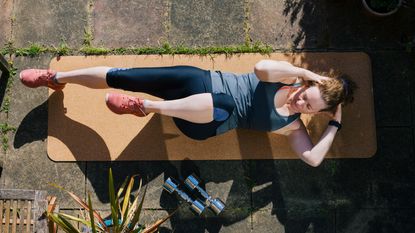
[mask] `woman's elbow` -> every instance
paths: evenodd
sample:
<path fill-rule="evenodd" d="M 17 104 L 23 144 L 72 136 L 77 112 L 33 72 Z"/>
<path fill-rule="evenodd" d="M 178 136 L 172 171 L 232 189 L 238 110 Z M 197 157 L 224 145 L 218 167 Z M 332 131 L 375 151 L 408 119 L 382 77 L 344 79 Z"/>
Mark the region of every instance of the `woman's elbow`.
<path fill-rule="evenodd" d="M 319 158 L 320 156 L 317 158 L 314 157 L 308 154 L 309 155 L 305 155 L 303 154 L 302 158 L 304 162 L 305 162 L 309 165 L 313 167 L 318 167 L 322 162 L 324 158 L 322 159 Z"/>
<path fill-rule="evenodd" d="M 323 162 L 321 161 L 310 161 L 308 164 L 313 167 L 317 167 Z"/>
<path fill-rule="evenodd" d="M 258 71 L 260 72 L 265 70 L 266 65 L 267 61 L 268 60 L 261 60 L 255 64 L 254 69 L 255 72 Z"/>
<path fill-rule="evenodd" d="M 267 67 L 266 62 L 266 60 L 262 60 L 255 64 L 254 68 L 254 72 L 258 78 L 259 80 L 263 81 L 267 81 L 268 79 L 268 71 L 266 67 Z"/>

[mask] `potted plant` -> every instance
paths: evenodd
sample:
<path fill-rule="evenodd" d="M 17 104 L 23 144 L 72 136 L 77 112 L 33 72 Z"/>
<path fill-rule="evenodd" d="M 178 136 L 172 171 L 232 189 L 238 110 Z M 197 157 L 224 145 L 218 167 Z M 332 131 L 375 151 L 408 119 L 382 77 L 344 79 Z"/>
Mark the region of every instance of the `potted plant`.
<path fill-rule="evenodd" d="M 391 15 L 398 11 L 399 7 L 402 5 L 402 0 L 362 0 L 363 5 L 367 11 L 376 16 L 386 16 Z"/>
<path fill-rule="evenodd" d="M 95 233 L 139 233 L 146 233 L 155 232 L 161 224 L 171 217 L 174 212 L 165 218 L 157 221 L 147 227 L 141 224 L 139 224 L 140 216 L 146 191 L 146 188 L 140 201 L 138 197 L 142 186 L 142 180 L 140 179 L 139 187 L 137 195 L 130 202 L 131 191 L 134 184 L 134 180 L 137 176 L 136 175 L 131 177 L 128 182 L 128 176 L 119 189 L 117 193 L 115 193 L 112 171 L 110 168 L 109 173 L 109 191 L 111 214 L 111 218 L 104 221 L 100 214 L 96 211 L 93 208 L 90 196 L 88 193 L 88 203 L 86 203 L 80 198 L 73 193 L 62 188 L 57 185 L 53 186 L 60 188 L 66 192 L 84 209 L 86 213 L 81 212 L 81 217 L 74 216 L 62 213 L 47 212 L 48 218 L 66 232 L 71 233 L 84 233 L 88 232 Z M 79 222 L 82 226 L 82 231 L 72 224 L 71 221 Z"/>

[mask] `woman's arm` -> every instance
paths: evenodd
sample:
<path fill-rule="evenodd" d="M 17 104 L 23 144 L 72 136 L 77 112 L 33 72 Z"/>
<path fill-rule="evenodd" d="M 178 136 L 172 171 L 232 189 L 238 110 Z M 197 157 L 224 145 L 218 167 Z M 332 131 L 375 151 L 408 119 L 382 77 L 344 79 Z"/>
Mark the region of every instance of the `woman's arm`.
<path fill-rule="evenodd" d="M 312 166 L 316 167 L 320 165 L 331 146 L 337 132 L 337 127 L 329 125 L 325 131 L 316 145 L 313 145 L 303 123 L 302 123 L 300 119 L 301 126 L 297 129 L 289 132 L 288 137 L 290 143 L 293 149 L 303 161 Z M 341 105 L 339 105 L 333 118 L 335 120 L 339 122 L 341 121 Z"/>
<path fill-rule="evenodd" d="M 302 77 L 306 80 L 315 81 L 319 82 L 324 79 L 327 79 L 327 77 L 321 76 L 306 69 L 299 67 L 294 66 L 288 62 L 284 61 L 266 60 L 261 60 L 254 66 L 254 71 L 259 80 L 266 82 L 281 82 L 289 84 L 295 82 L 298 77 Z"/>

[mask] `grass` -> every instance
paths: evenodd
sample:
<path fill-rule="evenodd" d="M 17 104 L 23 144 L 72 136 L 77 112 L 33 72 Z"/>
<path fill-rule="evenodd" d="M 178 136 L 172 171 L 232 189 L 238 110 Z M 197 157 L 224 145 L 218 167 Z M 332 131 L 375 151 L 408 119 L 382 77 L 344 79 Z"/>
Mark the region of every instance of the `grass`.
<path fill-rule="evenodd" d="M 33 57 L 38 55 L 42 53 L 48 52 L 49 49 L 45 47 L 35 43 L 33 45 L 32 43 L 29 47 L 23 48 L 18 48 L 14 50 L 14 54 L 17 56 L 26 56 Z"/>
<path fill-rule="evenodd" d="M 2 105 L 1 104 L 0 112 L 2 112 L 8 114 L 10 105 L 10 96 L 11 88 L 13 84 L 14 77 L 18 71 L 14 68 L 13 63 L 9 63 L 10 65 L 10 76 L 7 81 L 6 87 L 5 94 Z"/>
<path fill-rule="evenodd" d="M 15 132 L 16 130 L 16 128 L 12 126 L 11 126 L 7 123 L 1 123 L 0 126 L 0 130 L 2 146 L 3 151 L 6 152 L 8 148 L 8 143 L 9 141 L 8 136 L 8 132 Z"/>
<path fill-rule="evenodd" d="M 0 112 L 6 114 L 6 116 L 8 115 L 10 107 L 10 94 L 13 83 L 14 76 L 16 75 L 16 70 L 13 65 L 13 63 L 10 63 L 10 76 L 7 81 L 4 99 L 0 109 Z M 0 133 L 2 148 L 5 153 L 8 148 L 8 144 L 9 140 L 8 136 L 8 132 L 15 132 L 16 128 L 11 126 L 7 123 L 0 123 Z"/>
<path fill-rule="evenodd" d="M 1 48 L 0 52 L 2 55 L 14 54 L 14 52 L 13 43 L 11 42 L 7 42 L 9 43 L 6 43 L 2 49 Z"/>
<path fill-rule="evenodd" d="M 244 53 L 255 53 L 268 54 L 273 51 L 271 46 L 259 42 L 251 44 L 247 43 L 242 45 L 230 46 L 220 46 L 198 47 L 190 47 L 182 45 L 173 47 L 168 42 L 159 47 L 139 47 L 117 48 L 113 48 L 97 47 L 91 46 L 90 41 L 87 39 L 89 34 L 87 32 L 85 38 L 84 46 L 79 49 L 70 48 L 67 44 L 63 42 L 57 47 L 49 47 L 34 43 L 27 47 L 19 48 L 14 48 L 12 43 L 6 44 L 4 48 L 0 51 L 4 55 L 9 54 L 9 55 L 34 57 L 46 53 L 51 53 L 60 56 L 76 54 L 91 55 L 145 55 L 156 54 L 161 55 L 165 54 L 172 55 L 179 54 L 196 55 L 224 54 L 228 55 Z"/>
<path fill-rule="evenodd" d="M 59 55 L 57 56 L 61 56 L 70 55 L 71 54 L 71 50 L 69 46 L 64 42 L 63 42 L 56 48 L 54 48 L 55 54 Z"/>

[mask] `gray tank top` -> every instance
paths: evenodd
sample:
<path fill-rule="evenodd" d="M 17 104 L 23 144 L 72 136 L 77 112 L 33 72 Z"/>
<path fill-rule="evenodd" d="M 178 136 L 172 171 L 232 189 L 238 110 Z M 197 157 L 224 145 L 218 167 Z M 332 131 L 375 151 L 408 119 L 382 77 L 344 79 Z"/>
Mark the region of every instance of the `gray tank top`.
<path fill-rule="evenodd" d="M 263 131 L 275 131 L 289 124 L 298 118 L 300 114 L 289 115 L 288 117 L 279 115 L 275 108 L 274 101 L 275 94 L 280 88 L 287 84 L 279 83 L 275 83 L 263 82 L 258 79 L 254 73 L 240 74 L 241 75 L 216 71 L 210 71 L 212 82 L 212 93 L 216 94 L 221 93 L 229 95 L 233 98 L 236 106 L 229 118 L 217 129 L 217 134 L 221 134 L 235 128 L 242 128 L 253 129 Z"/>

